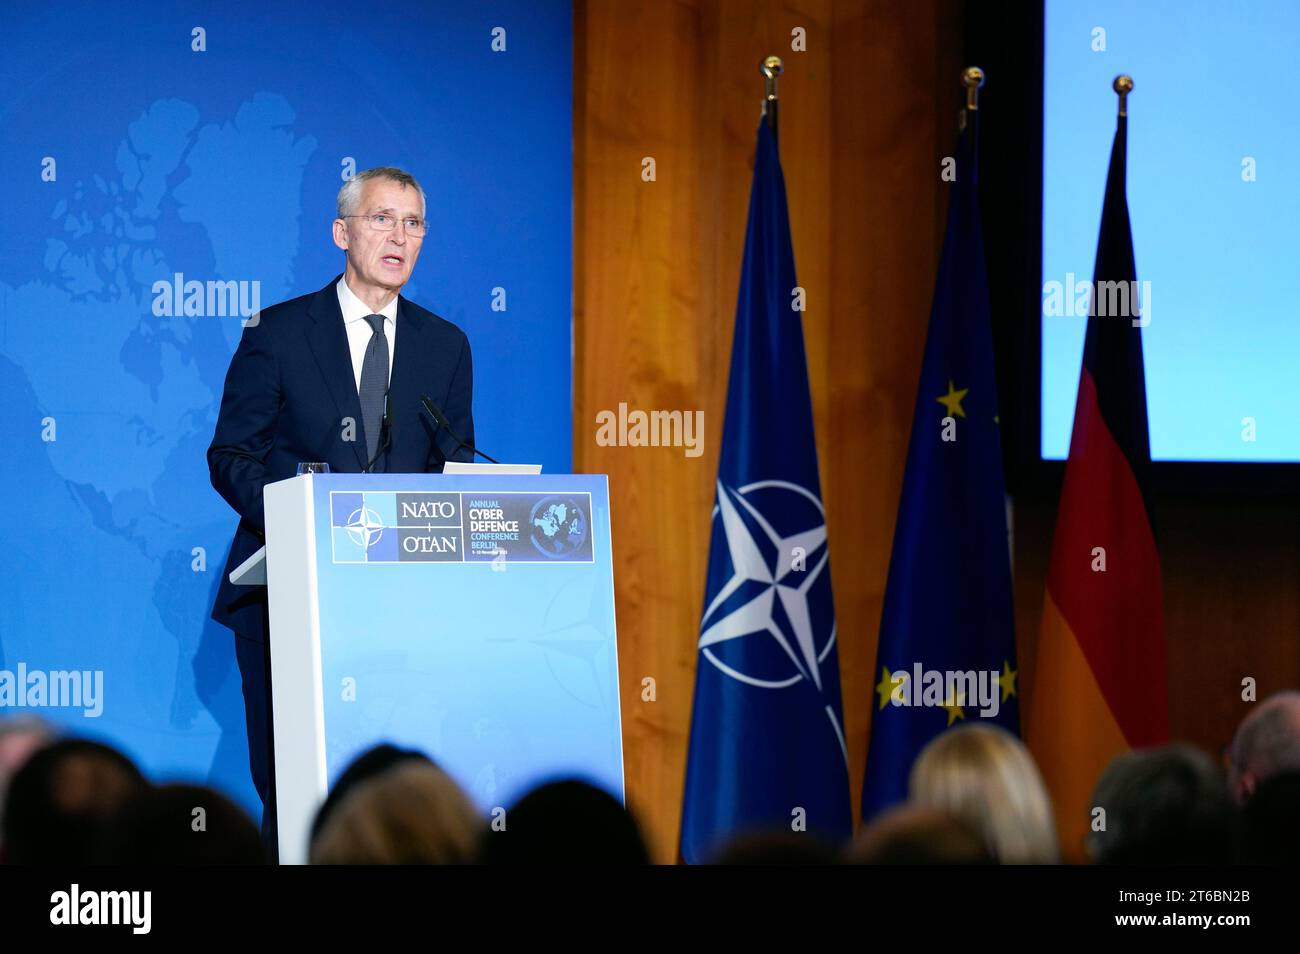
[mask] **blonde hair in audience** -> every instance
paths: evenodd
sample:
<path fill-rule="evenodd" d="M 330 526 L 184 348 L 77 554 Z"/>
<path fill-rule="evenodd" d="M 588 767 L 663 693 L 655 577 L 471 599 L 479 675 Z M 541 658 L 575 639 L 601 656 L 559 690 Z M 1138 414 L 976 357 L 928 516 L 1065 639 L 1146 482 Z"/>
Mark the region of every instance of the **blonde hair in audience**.
<path fill-rule="evenodd" d="M 361 783 L 340 802 L 312 844 L 310 858 L 311 864 L 455 864 L 472 862 L 482 824 L 481 817 L 460 787 L 442 769 L 421 760 L 400 763 L 378 776 Z"/>
<path fill-rule="evenodd" d="M 910 799 L 916 804 L 937 808 L 974 827 L 985 838 L 993 855 L 1003 864 L 1033 864 L 1056 863 L 1060 857 L 1050 799 L 1032 757 L 1019 739 L 997 726 L 969 725 L 946 731 L 931 741 L 921 752 L 912 769 L 909 784 Z"/>

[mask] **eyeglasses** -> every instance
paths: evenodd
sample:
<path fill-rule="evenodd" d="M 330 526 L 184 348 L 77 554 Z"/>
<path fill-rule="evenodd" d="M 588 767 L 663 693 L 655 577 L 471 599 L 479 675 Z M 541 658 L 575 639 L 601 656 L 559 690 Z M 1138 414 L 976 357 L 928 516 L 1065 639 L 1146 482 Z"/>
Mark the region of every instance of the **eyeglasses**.
<path fill-rule="evenodd" d="M 386 232 L 394 231 L 398 221 L 397 217 L 387 213 L 345 215 L 340 218 L 359 218 L 367 220 L 371 229 L 375 231 Z M 427 231 L 427 224 L 425 220 L 419 218 L 410 217 L 401 220 L 406 234 L 413 237 L 423 237 Z"/>

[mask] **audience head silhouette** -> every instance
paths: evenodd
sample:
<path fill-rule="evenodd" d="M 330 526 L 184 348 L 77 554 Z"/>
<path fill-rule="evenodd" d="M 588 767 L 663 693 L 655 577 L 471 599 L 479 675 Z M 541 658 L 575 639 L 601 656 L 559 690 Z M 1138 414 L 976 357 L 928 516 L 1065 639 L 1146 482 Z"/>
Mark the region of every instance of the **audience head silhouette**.
<path fill-rule="evenodd" d="M 359 782 L 334 806 L 311 845 L 310 859 L 313 864 L 453 864 L 471 862 L 482 820 L 467 796 L 445 771 L 425 759 L 404 759 L 376 775 Z"/>
<path fill-rule="evenodd" d="M 549 864 L 640 865 L 648 863 L 648 855 L 636 822 L 619 801 L 604 791 L 583 781 L 567 780 L 545 784 L 529 793 L 505 813 L 503 826 L 490 825 L 481 838 L 480 859 L 484 864 Z"/>
<path fill-rule="evenodd" d="M 258 829 L 242 809 L 217 792 L 207 787 L 187 784 L 171 784 L 144 790 L 128 803 L 106 828 L 101 855 L 104 863 L 142 865 L 237 865 L 260 864 L 265 860 Z"/>
<path fill-rule="evenodd" d="M 25 714 L 19 716 L 0 719 L 0 818 L 3 817 L 5 798 L 11 779 L 32 754 L 55 739 L 55 730 L 42 719 Z"/>
<path fill-rule="evenodd" d="M 386 742 L 372 747 L 355 758 L 344 770 L 328 793 L 324 802 L 317 811 L 311 830 L 311 840 L 315 840 L 325 823 L 339 804 L 358 784 L 383 773 L 395 765 L 410 760 L 418 760 L 430 765 L 434 764 L 427 755 L 417 750 L 400 748 Z"/>
<path fill-rule="evenodd" d="M 931 741 L 921 752 L 912 769 L 909 782 L 910 799 L 916 805 L 940 810 L 979 833 L 993 856 L 1001 863 L 1014 864 L 1054 863 L 1059 856 L 1051 804 L 1040 775 L 1027 749 L 1016 737 L 1002 729 L 988 725 L 968 725 L 946 731 Z"/>
<path fill-rule="evenodd" d="M 0 846 L 7 864 L 82 864 L 94 861 L 107 825 L 129 800 L 140 795 L 149 785 L 128 757 L 105 745 L 84 739 L 61 739 L 33 753 L 13 777 L 6 799 Z"/>
<path fill-rule="evenodd" d="M 1094 825 L 1088 836 L 1088 854 L 1098 864 L 1227 864 L 1233 861 L 1235 840 L 1233 805 L 1224 779 L 1211 759 L 1195 747 L 1182 743 L 1121 754 L 1105 770 L 1093 791 Z"/>
<path fill-rule="evenodd" d="M 1233 796 L 1239 804 L 1245 804 L 1260 784 L 1275 775 L 1285 772 L 1300 772 L 1300 691 L 1289 690 L 1274 694 L 1260 703 L 1241 723 L 1229 749 L 1229 782 Z"/>
<path fill-rule="evenodd" d="M 995 860 L 983 837 L 969 826 L 932 807 L 904 804 L 883 812 L 866 827 L 846 851 L 845 861 L 852 864 L 889 865 L 940 865 L 993 864 Z"/>
<path fill-rule="evenodd" d="M 730 840 L 709 862 L 715 866 L 778 866 L 782 867 L 838 864 L 839 859 L 836 849 L 809 832 L 773 831 L 742 835 Z"/>
<path fill-rule="evenodd" d="M 1300 864 L 1300 773 L 1292 772 L 1273 776 L 1261 783 L 1242 811 L 1240 860 L 1247 864 L 1288 865 Z"/>

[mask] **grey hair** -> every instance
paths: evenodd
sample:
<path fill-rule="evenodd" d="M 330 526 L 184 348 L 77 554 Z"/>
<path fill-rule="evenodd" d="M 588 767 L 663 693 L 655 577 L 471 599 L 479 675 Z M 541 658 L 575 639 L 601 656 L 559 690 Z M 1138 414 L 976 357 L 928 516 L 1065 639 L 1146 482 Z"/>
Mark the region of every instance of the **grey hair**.
<path fill-rule="evenodd" d="M 365 182 L 375 179 L 385 179 L 396 182 L 405 187 L 414 188 L 420 197 L 422 217 L 426 212 L 426 199 L 424 191 L 418 182 L 412 175 L 397 167 L 375 167 L 356 174 L 344 183 L 337 195 L 337 216 L 341 218 L 357 214 L 363 186 Z"/>
<path fill-rule="evenodd" d="M 1252 772 L 1262 781 L 1281 772 L 1300 771 L 1300 692 L 1285 689 L 1265 699 L 1241 724 L 1229 749 L 1230 763 L 1235 777 L 1246 771 Z"/>

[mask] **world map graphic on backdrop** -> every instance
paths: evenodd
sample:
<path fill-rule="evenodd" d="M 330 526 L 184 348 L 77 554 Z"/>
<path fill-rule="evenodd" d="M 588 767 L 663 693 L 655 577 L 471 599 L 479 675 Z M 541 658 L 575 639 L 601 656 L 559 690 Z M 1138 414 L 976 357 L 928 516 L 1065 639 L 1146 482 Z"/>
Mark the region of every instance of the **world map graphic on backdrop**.
<path fill-rule="evenodd" d="M 51 470 L 80 504 L 90 526 L 81 530 L 120 540 L 114 572 L 136 581 L 128 591 L 140 604 L 117 607 L 131 618 L 147 620 L 151 606 L 176 645 L 170 659 L 181 671 L 158 676 L 175 683 L 170 715 L 175 728 L 190 725 L 203 713 L 202 688 L 183 668 L 196 656 L 203 627 L 195 625 L 195 611 L 210 605 L 213 573 L 196 571 L 194 548 L 228 533 L 234 518 L 209 488 L 204 463 L 228 356 L 243 328 L 240 315 L 161 319 L 154 315 L 155 281 L 171 285 L 176 271 L 161 249 L 178 241 L 205 242 L 211 249 L 214 275 L 260 274 L 262 300 L 268 304 L 288 296 L 298 241 L 302 173 L 317 141 L 293 132 L 294 113 L 283 96 L 260 92 L 226 120 L 204 122 L 196 106 L 174 98 L 156 101 L 125 131 L 112 168 L 77 183 L 71 200 L 60 200 L 51 208 L 44 258 L 45 279 L 12 287 L 0 267 L 0 299 L 6 320 L 6 373 L 21 375 L 38 409 L 54 418 L 55 439 L 44 443 Z M 83 574 L 58 574 L 68 555 L 53 554 L 46 581 L 58 601 L 83 599 Z M 266 223 L 294 224 L 263 237 L 256 262 L 248 261 L 250 245 L 243 239 L 253 208 Z M 107 397 L 94 413 L 58 413 L 77 394 Z M 238 169 L 244 199 L 227 201 L 231 170 Z M 218 572 L 225 552 L 205 547 L 204 560 Z M 215 533 L 194 534 L 195 517 L 215 523 Z M 41 357 L 55 340 L 63 352 L 56 363 Z M 260 176 L 249 158 L 276 172 Z M 109 684 L 108 691 L 118 696 L 126 687 Z M 76 668 L 96 668 L 78 659 Z"/>
<path fill-rule="evenodd" d="M 352 171 L 394 164 L 416 173 L 429 195 L 430 229 L 416 273 L 404 294 L 463 328 L 473 344 L 475 433 L 495 454 L 563 473 L 571 467 L 572 12 L 567 2 L 448 2 L 406 10 L 403 29 L 350 16 L 343 4 L 268 4 L 257 19 L 221 4 L 203 9 L 204 45 L 196 49 L 194 13 L 161 0 L 137 0 L 128 7 L 72 0 L 59 18 L 38 6 L 16 6 L 6 21 L 7 55 L 0 59 L 0 168 L 8 187 L 0 237 L 0 493 L 17 511 L 0 543 L 0 720 L 20 709 L 123 749 L 153 778 L 207 782 L 256 813 L 260 806 L 249 776 L 244 710 L 233 633 L 207 619 L 237 517 L 211 487 L 205 459 L 229 362 L 250 311 L 318 290 L 342 269 L 343 257 L 329 236 L 336 192 Z M 91 672 L 104 697 L 90 706 L 5 701 L 6 673 Z M 509 53 L 492 50 L 492 29 L 504 23 L 510 35 Z M 497 288 L 508 291 L 508 311 L 493 309 Z"/>

